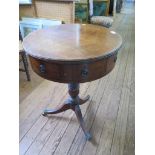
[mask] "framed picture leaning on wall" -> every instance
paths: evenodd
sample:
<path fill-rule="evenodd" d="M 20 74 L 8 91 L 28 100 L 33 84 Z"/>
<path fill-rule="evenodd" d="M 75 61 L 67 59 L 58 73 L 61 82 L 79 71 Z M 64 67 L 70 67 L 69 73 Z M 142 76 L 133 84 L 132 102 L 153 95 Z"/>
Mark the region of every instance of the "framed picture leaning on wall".
<path fill-rule="evenodd" d="M 23 5 L 26 4 L 24 5 L 28 4 L 32 4 L 32 0 L 19 0 L 19 4 Z"/>

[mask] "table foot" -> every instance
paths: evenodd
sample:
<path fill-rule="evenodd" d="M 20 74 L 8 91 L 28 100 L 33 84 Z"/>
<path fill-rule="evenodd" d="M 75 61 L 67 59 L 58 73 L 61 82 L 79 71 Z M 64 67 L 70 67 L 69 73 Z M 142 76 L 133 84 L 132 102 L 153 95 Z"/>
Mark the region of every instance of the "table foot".
<path fill-rule="evenodd" d="M 76 105 L 73 110 L 74 110 L 75 113 L 79 122 L 82 129 L 85 135 L 86 139 L 86 140 L 90 140 L 91 139 L 91 135 L 90 134 L 86 129 L 82 115 L 81 110 L 79 106 L 80 105 Z"/>
<path fill-rule="evenodd" d="M 79 99 L 79 104 L 81 105 L 88 101 L 90 97 L 88 94 L 86 97 L 82 98 Z"/>
<path fill-rule="evenodd" d="M 91 140 L 92 137 L 90 133 L 88 131 L 85 135 L 86 140 Z"/>
<path fill-rule="evenodd" d="M 70 104 L 65 104 L 67 103 L 64 104 L 59 107 L 55 109 L 47 110 L 43 110 L 45 111 L 41 114 L 44 116 L 47 116 L 49 114 L 55 114 L 60 113 L 69 109 L 70 109 Z"/>

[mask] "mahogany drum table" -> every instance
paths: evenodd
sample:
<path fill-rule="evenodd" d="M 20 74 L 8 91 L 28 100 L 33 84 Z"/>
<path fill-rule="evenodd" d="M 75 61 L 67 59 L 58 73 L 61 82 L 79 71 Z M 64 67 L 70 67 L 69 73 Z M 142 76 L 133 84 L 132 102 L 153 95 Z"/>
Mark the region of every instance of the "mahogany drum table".
<path fill-rule="evenodd" d="M 114 68 L 116 61 L 117 57 L 117 53 L 121 46 L 122 42 L 120 35 L 115 32 L 103 27 L 89 24 L 62 24 L 64 25 L 55 26 L 45 29 L 35 31 L 31 33 L 24 39 L 23 44 L 24 49 L 28 53 L 32 68 L 38 75 L 46 79 L 57 82 L 64 83 L 68 83 L 68 87 L 69 97 L 62 106 L 52 110 L 44 110 L 43 116 L 50 114 L 54 114 L 62 112 L 71 108 L 75 113 L 83 130 L 87 140 L 88 140 L 92 137 L 87 130 L 86 130 L 79 105 L 83 104 L 89 99 L 89 95 L 83 99 L 79 97 L 79 83 L 89 82 L 100 78 L 104 76 L 110 72 Z"/>

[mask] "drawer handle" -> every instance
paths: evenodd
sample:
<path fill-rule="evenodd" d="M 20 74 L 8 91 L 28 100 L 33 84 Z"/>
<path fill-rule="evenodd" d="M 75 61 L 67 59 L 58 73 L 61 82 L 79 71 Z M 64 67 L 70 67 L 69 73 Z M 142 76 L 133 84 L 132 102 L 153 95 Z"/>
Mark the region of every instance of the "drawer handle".
<path fill-rule="evenodd" d="M 114 62 L 116 62 L 117 58 L 117 56 L 114 57 Z"/>
<path fill-rule="evenodd" d="M 40 66 L 40 71 L 41 73 L 45 73 L 46 71 L 45 66 L 46 65 L 42 64 Z"/>
<path fill-rule="evenodd" d="M 83 78 L 86 78 L 88 74 L 88 70 L 89 69 L 85 68 L 81 70 L 81 74 Z"/>

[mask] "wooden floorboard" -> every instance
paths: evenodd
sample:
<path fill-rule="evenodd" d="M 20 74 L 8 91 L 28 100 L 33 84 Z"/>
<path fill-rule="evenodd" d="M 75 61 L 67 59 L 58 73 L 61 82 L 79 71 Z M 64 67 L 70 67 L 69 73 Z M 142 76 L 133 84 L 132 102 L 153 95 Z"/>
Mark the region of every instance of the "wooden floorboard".
<path fill-rule="evenodd" d="M 128 49 L 130 49 L 129 51 L 129 55 L 127 63 L 125 75 L 124 82 L 122 87 L 122 91 L 120 99 L 120 103 L 118 111 L 116 123 L 114 133 L 111 149 L 111 155 L 120 154 L 118 155 L 123 155 L 123 151 L 125 139 L 126 129 L 127 124 L 128 108 L 129 104 L 130 90 L 132 72 L 133 62 L 133 55 L 130 51 L 131 51 L 131 48 Z"/>
<path fill-rule="evenodd" d="M 135 120 L 134 122 L 135 118 L 135 103 L 134 105 L 135 101 L 135 89 L 134 89 L 135 87 L 134 82 L 135 84 L 134 79 L 134 69 L 133 71 L 131 83 L 130 92 L 129 102 L 128 113 L 128 115 L 126 129 L 126 135 L 125 137 L 123 155 L 134 155 L 135 153 Z"/>
<path fill-rule="evenodd" d="M 86 141 L 83 133 L 73 112 L 69 110 L 60 114 L 44 117 L 41 114 L 43 109 L 55 107 L 63 102 L 67 96 L 67 85 L 48 81 L 40 78 L 31 70 L 32 76 L 32 82 L 26 82 L 23 73 L 20 73 L 20 127 L 19 138 L 20 155 L 50 155 L 93 155 L 134 155 L 135 144 L 134 141 L 135 134 L 134 133 L 134 127 L 135 107 L 134 95 L 135 84 L 134 86 L 135 53 L 134 49 L 135 45 L 134 34 L 135 36 L 134 21 L 134 4 L 126 4 L 122 10 L 122 13 L 116 15 L 114 24 L 111 30 L 114 30 L 120 33 L 123 39 L 123 45 L 118 55 L 118 59 L 114 70 L 106 76 L 98 80 L 88 83 L 82 84 L 80 88 L 80 95 L 83 96 L 90 94 L 91 96 L 90 100 L 85 104 L 81 106 L 82 112 L 87 128 L 91 133 L 93 137 L 91 141 Z"/>

